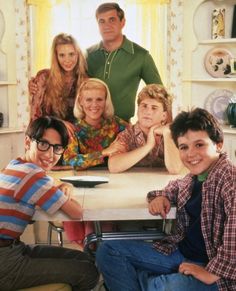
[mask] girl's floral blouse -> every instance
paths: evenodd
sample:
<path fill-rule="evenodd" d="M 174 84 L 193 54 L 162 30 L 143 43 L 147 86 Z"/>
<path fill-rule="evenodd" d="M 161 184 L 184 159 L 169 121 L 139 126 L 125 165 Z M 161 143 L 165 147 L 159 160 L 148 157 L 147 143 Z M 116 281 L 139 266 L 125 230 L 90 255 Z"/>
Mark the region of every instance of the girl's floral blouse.
<path fill-rule="evenodd" d="M 124 130 L 128 124 L 127 122 L 123 120 L 116 116 L 108 119 L 103 119 L 100 124 L 96 127 L 90 125 L 86 123 L 85 119 L 80 119 L 75 122 L 75 135 L 71 139 L 69 144 L 63 155 L 63 164 L 72 166 L 78 169 L 85 169 L 90 167 L 99 165 L 104 164 L 105 160 L 102 154 L 103 149 L 107 148 L 115 139 L 118 133 Z"/>

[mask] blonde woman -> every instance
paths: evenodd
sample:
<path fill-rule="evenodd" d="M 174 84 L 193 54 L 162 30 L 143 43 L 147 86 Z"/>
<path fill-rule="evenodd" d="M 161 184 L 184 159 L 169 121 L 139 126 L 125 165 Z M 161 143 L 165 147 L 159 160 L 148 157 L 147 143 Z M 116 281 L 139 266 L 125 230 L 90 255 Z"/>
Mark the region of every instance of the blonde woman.
<path fill-rule="evenodd" d="M 68 146 L 63 155 L 63 161 L 64 165 L 68 165 L 78 169 L 84 169 L 100 165 L 106 165 L 107 157 L 113 153 L 108 147 L 115 139 L 118 133 L 125 129 L 128 123 L 114 115 L 114 110 L 111 99 L 110 92 L 106 84 L 99 79 L 91 78 L 84 81 L 79 88 L 74 107 L 74 114 L 77 120 L 74 124 L 75 128 L 74 136 L 71 139 Z M 68 239 L 73 242 L 83 245 L 83 243 L 85 236 L 93 231 L 93 226 L 89 223 L 71 221 L 67 221 L 63 223 Z M 102 225 L 103 230 L 111 230 L 113 226 L 111 223 L 104 223 Z"/>
<path fill-rule="evenodd" d="M 33 120 L 41 116 L 49 115 L 58 117 L 66 121 L 72 122 L 74 120 L 73 111 L 74 103 L 77 89 L 81 83 L 87 76 L 86 72 L 87 68 L 86 61 L 75 39 L 70 35 L 63 33 L 56 35 L 52 44 L 51 68 L 42 70 L 37 73 L 36 77 L 31 80 L 29 84 L 29 90 L 31 94 L 30 111 L 30 119 Z"/>
<path fill-rule="evenodd" d="M 91 78 L 84 81 L 79 88 L 74 107 L 74 115 L 77 119 L 74 124 L 75 130 L 74 135 L 71 139 L 69 144 L 63 156 L 64 165 L 69 165 L 79 169 L 85 169 L 89 167 L 105 164 L 106 163 L 106 159 L 112 152 L 108 148 L 110 144 L 114 141 L 118 133 L 125 129 L 128 123 L 114 115 L 114 110 L 111 99 L 110 92 L 107 85 L 101 79 Z"/>

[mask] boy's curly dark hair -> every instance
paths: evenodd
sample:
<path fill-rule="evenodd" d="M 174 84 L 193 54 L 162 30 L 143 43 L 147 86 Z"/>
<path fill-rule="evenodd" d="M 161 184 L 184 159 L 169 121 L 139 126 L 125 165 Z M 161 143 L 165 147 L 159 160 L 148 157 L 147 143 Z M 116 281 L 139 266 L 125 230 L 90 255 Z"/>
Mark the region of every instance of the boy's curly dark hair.
<path fill-rule="evenodd" d="M 205 131 L 213 142 L 217 144 L 223 142 L 223 132 L 216 118 L 206 110 L 201 108 L 196 108 L 189 111 L 183 111 L 176 116 L 173 122 L 170 126 L 171 134 L 175 144 L 178 148 L 178 142 L 177 144 L 178 137 L 183 136 L 188 130 L 197 131 Z"/>

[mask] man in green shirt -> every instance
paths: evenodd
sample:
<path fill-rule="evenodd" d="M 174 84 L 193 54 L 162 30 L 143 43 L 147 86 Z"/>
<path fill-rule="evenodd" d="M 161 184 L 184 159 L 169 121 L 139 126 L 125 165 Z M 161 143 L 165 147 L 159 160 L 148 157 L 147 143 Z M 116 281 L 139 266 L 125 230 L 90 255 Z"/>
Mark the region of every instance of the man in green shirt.
<path fill-rule="evenodd" d="M 90 47 L 87 51 L 88 73 L 90 77 L 95 77 L 101 79 L 106 82 L 110 90 L 113 103 L 116 115 L 128 121 L 134 115 L 135 109 L 135 101 L 138 88 L 141 78 L 147 84 L 155 83 L 162 84 L 160 76 L 153 59 L 147 50 L 135 43 L 129 40 L 122 34 L 122 30 L 125 24 L 125 17 L 124 12 L 117 3 L 104 3 L 99 6 L 96 11 L 96 17 L 102 39 L 100 43 Z"/>
<path fill-rule="evenodd" d="M 157 68 L 152 57 L 147 50 L 135 43 L 129 40 L 122 34 L 122 30 L 125 25 L 125 16 L 124 12 L 117 3 L 104 3 L 99 6 L 96 11 L 96 17 L 102 39 L 100 43 L 93 46 L 87 49 L 88 75 L 103 80 L 109 87 L 116 115 L 121 118 L 128 121 L 133 117 L 135 110 L 135 101 L 139 84 L 141 79 L 147 84 L 155 83 L 158 84 L 162 84 L 162 82 Z M 30 94 L 35 94 L 38 89 L 32 78 L 32 79 L 29 83 L 29 90 Z"/>

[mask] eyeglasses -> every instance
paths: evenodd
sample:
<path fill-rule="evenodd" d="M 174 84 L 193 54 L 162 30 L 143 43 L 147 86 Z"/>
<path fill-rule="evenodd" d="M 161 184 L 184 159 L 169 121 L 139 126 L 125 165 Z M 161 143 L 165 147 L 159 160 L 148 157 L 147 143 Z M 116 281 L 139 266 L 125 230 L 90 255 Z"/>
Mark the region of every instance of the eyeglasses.
<path fill-rule="evenodd" d="M 53 153 L 57 155 L 61 155 L 63 154 L 65 149 L 63 145 L 57 144 L 51 144 L 46 141 L 42 140 L 31 139 L 34 140 L 37 144 L 37 149 L 40 151 L 46 152 L 45 151 L 49 150 L 50 147 L 53 147 Z"/>

